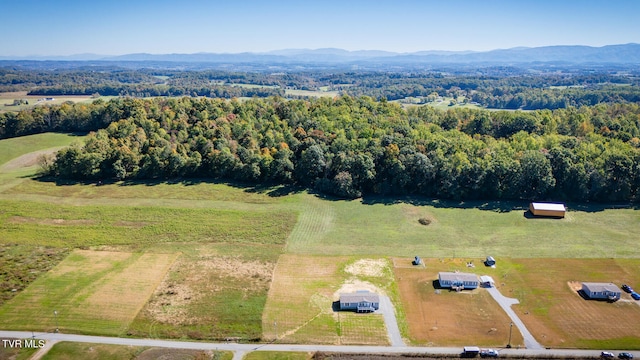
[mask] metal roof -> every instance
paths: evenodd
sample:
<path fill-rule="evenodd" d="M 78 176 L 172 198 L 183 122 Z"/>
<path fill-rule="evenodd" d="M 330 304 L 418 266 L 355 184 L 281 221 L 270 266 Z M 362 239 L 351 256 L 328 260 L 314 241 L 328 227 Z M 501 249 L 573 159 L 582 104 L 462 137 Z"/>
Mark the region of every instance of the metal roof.
<path fill-rule="evenodd" d="M 439 275 L 439 279 L 443 280 L 452 281 L 456 281 L 477 282 L 478 278 L 476 274 L 467 273 L 447 272 L 440 272 Z"/>
<path fill-rule="evenodd" d="M 604 291 L 610 292 L 621 293 L 620 287 L 619 289 L 617 285 L 616 285 L 612 283 L 599 283 L 587 282 L 583 282 L 583 287 L 585 287 L 591 292 L 606 292 Z"/>
<path fill-rule="evenodd" d="M 379 303 L 379 295 L 375 293 L 369 292 L 360 291 L 353 293 L 340 293 L 340 303 L 355 303 L 364 302 Z"/>
<path fill-rule="evenodd" d="M 566 211 L 566 208 L 564 204 L 558 203 L 542 203 L 532 202 L 531 205 L 535 210 L 539 210 L 560 211 Z"/>

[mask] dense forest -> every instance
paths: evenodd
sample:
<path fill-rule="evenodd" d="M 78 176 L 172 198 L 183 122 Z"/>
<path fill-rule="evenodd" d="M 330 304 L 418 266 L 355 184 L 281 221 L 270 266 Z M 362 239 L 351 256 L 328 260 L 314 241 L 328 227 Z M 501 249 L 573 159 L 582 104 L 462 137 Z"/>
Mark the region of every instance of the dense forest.
<path fill-rule="evenodd" d="M 61 95 L 90 95 L 143 97 L 162 96 L 202 96 L 220 98 L 286 96 L 286 89 L 307 90 L 329 89 L 353 96 L 368 96 L 378 100 L 398 100 L 408 98 L 420 98 L 422 102 L 437 97 L 454 98 L 488 108 L 499 109 L 522 110 L 555 109 L 595 105 L 603 103 L 640 103 L 640 75 L 635 67 L 624 67 L 614 70 L 587 67 L 579 70 L 557 66 L 519 68 L 511 66 L 494 66 L 469 68 L 461 67 L 445 67 L 416 70 L 397 71 L 305 70 L 282 72 L 246 72 L 215 70 L 128 69 L 104 65 L 91 67 L 49 70 L 25 67 L 0 67 L 0 92 L 17 91 L 28 91 L 30 95 L 54 96 Z M 299 98 L 301 95 L 293 95 L 289 98 Z"/>
<path fill-rule="evenodd" d="M 522 199 L 613 202 L 639 201 L 640 180 L 640 106 L 636 104 L 604 104 L 553 110 L 523 111 L 493 111 L 458 108 L 443 111 L 424 106 L 404 109 L 399 104 L 364 96 L 343 96 L 334 98 L 291 100 L 275 97 L 242 101 L 186 97 L 145 99 L 119 98 L 106 102 L 99 99 L 92 104 L 63 104 L 59 106 L 40 106 L 31 111 L 0 114 L 0 137 L 6 137 L 46 131 L 93 131 L 85 142 L 60 151 L 55 161 L 44 162 L 47 175 L 76 180 L 207 178 L 225 179 L 251 183 L 295 184 L 326 194 L 349 198 L 372 194 L 413 194 L 452 199 Z"/>

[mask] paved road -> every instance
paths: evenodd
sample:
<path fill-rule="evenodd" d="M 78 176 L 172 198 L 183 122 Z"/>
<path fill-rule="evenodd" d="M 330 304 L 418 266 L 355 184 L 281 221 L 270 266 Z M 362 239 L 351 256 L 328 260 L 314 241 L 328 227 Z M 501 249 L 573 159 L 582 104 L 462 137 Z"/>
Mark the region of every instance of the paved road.
<path fill-rule="evenodd" d="M 519 303 L 518 299 L 508 298 L 501 294 L 498 289 L 494 287 L 486 288 L 486 289 L 496 302 L 500 305 L 510 318 L 513 324 L 516 325 L 523 337 L 525 345 L 527 349 L 545 349 L 542 345 L 538 343 L 515 312 L 512 310 L 511 305 Z"/>
<path fill-rule="evenodd" d="M 380 295 L 380 308 L 378 311 L 383 314 L 389 338 L 392 346 L 396 347 L 400 347 L 405 346 L 397 323 L 397 319 L 395 313 L 394 307 L 388 296 Z"/>
<path fill-rule="evenodd" d="M 78 335 L 53 333 L 35 333 L 36 338 L 51 341 L 65 341 L 87 343 L 95 343 L 120 345 L 205 350 L 220 350 L 246 353 L 257 350 L 267 351 L 324 352 L 350 353 L 403 354 L 437 354 L 457 356 L 463 351 L 461 347 L 450 348 L 440 347 L 376 346 L 353 346 L 311 345 L 263 344 L 210 343 L 165 340 L 122 338 Z M 554 349 L 503 349 L 500 354 L 515 356 L 576 357 L 596 357 L 600 356 L 600 350 Z M 32 332 L 0 331 L 0 338 L 13 338 L 24 339 L 32 337 Z"/>

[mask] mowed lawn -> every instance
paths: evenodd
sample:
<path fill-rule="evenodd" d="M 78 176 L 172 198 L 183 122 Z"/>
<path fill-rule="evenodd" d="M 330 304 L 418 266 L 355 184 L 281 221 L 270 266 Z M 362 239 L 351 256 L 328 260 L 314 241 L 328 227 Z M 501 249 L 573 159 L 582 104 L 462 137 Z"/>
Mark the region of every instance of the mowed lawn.
<path fill-rule="evenodd" d="M 341 290 L 355 291 L 365 289 L 372 290 L 376 288 L 390 294 L 393 300 L 394 285 L 393 277 L 386 264 L 386 260 L 375 259 L 386 265 L 380 267 L 381 273 L 371 276 L 346 271 L 349 265 L 358 264 L 358 259 L 350 257 L 331 257 L 294 255 L 286 254 L 281 256 L 276 267 L 263 316 L 263 328 L 265 340 L 278 338 L 277 342 L 290 343 L 334 344 L 359 344 L 388 345 L 389 341 L 382 314 L 358 314 L 351 312 L 334 311 L 333 306 Z"/>
<path fill-rule="evenodd" d="M 88 205 L 84 206 L 62 205 L 30 201 L 0 200 L 0 231 L 3 235 L 0 241 L 10 243 L 67 247 L 134 244 L 145 245 L 156 243 L 179 242 L 223 242 L 284 244 L 286 236 L 296 220 L 296 214 L 292 211 L 263 211 L 212 209 L 194 209 L 175 207 L 146 206 Z"/>
<path fill-rule="evenodd" d="M 462 346 L 470 344 L 486 347 L 503 347 L 508 343 L 510 319 L 485 289 L 468 290 L 461 292 L 450 291 L 446 289 L 439 289 L 437 282 L 439 271 L 457 271 L 493 275 L 494 269 L 468 268 L 466 263 L 474 260 L 450 259 L 422 259 L 425 266 L 413 266 L 410 258 L 395 258 L 393 271 L 397 280 L 412 342 L 417 345 L 438 346 Z M 523 345 L 523 338 L 515 327 L 512 336 L 512 343 L 514 347 Z M 473 261 L 479 265 L 480 261 Z"/>
<path fill-rule="evenodd" d="M 57 326 L 63 332 L 111 335 L 123 335 L 128 326 L 149 298 L 177 256 L 176 254 L 133 253 L 102 251 L 76 250 L 49 272 L 41 276 L 24 291 L 0 308 L 0 327 L 7 329 L 33 331 L 53 331 Z"/>
<path fill-rule="evenodd" d="M 516 298 L 521 302 L 514 309 L 538 341 L 547 347 L 588 348 L 640 349 L 640 301 L 633 300 L 627 293 L 623 292 L 621 300 L 614 303 L 603 301 L 588 301 L 579 296 L 574 287 L 580 288 L 582 282 L 612 282 L 619 287 L 625 283 L 640 289 L 640 259 L 505 259 L 498 264 L 495 279 L 502 293 L 508 296 Z"/>
<path fill-rule="evenodd" d="M 82 137 L 69 134 L 53 133 L 44 133 L 42 134 L 32 135 L 0 140 L 0 166 L 15 158 L 35 151 L 69 145 L 73 142 L 82 140 Z"/>
<path fill-rule="evenodd" d="M 596 209 L 589 211 L 575 210 L 570 205 L 566 219 L 530 219 L 525 216 L 526 201 L 503 203 L 468 203 L 462 204 L 412 199 L 399 202 L 384 198 L 347 201 L 326 201 L 300 193 L 299 197 L 303 210 L 287 244 L 287 250 L 292 253 L 311 254 L 349 255 L 353 254 L 370 255 L 442 257 L 483 257 L 487 255 L 530 258 L 595 258 L 610 257 L 635 258 L 640 257 L 640 248 L 636 245 L 640 229 L 640 211 L 632 209 Z M 422 217 L 430 219 L 432 223 L 426 227 L 417 221 Z M 492 211 L 494 205 L 501 207 Z"/>

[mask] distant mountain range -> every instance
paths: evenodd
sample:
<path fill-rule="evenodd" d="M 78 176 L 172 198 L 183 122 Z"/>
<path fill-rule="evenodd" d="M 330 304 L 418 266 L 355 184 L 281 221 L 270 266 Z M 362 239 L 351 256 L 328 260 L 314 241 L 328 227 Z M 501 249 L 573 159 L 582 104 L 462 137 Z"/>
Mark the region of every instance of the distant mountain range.
<path fill-rule="evenodd" d="M 426 63 L 506 63 L 558 62 L 571 63 L 613 63 L 640 64 L 640 44 L 630 43 L 631 44 L 611 45 L 601 47 L 579 46 L 551 46 L 527 48 L 523 47 L 478 52 L 472 51 L 424 51 L 409 53 L 399 53 L 375 50 L 348 51 L 334 48 L 312 49 L 288 49 L 259 53 L 205 53 L 183 54 L 156 54 L 140 53 L 115 56 L 108 56 L 92 54 L 83 54 L 68 56 L 38 56 L 16 57 L 0 57 L 0 60 L 41 60 L 64 61 L 143 61 L 166 62 L 223 63 L 273 63 L 277 64 L 300 63 L 338 64 L 343 63 Z"/>

